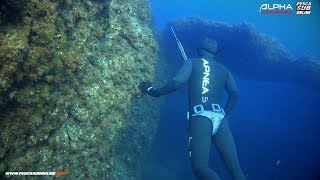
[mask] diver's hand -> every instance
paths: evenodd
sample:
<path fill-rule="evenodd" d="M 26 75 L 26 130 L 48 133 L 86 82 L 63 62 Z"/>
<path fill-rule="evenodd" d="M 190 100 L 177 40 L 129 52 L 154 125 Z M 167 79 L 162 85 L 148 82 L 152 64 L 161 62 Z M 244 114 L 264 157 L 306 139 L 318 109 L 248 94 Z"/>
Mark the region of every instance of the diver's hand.
<path fill-rule="evenodd" d="M 142 92 L 147 93 L 149 92 L 147 91 L 151 88 L 152 88 L 151 82 L 147 81 L 142 81 L 141 83 L 140 81 L 139 87 Z"/>
<path fill-rule="evenodd" d="M 142 81 L 139 86 L 139 87 L 141 90 L 141 91 L 146 93 L 151 96 L 154 97 L 158 98 L 159 96 L 157 92 L 157 90 L 156 90 L 152 87 L 151 82 L 147 81 Z"/>

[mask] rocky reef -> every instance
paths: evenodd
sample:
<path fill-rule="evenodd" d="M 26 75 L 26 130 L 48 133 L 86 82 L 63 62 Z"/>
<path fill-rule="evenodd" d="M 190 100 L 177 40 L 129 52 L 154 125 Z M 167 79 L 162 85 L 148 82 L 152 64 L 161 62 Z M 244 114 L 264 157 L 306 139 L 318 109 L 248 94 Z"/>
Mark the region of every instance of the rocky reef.
<path fill-rule="evenodd" d="M 283 82 L 306 87 L 316 90 L 320 90 L 320 61 L 310 57 L 302 57 L 296 58 L 277 40 L 257 31 L 253 26 L 247 23 L 243 23 L 238 25 L 232 25 L 204 19 L 196 17 L 187 17 L 175 20 L 169 23 L 175 30 L 185 48 L 187 55 L 191 57 L 196 55 L 196 49 L 200 40 L 208 37 L 216 39 L 221 48 L 219 53 L 216 58 L 232 70 L 232 72 L 245 76 L 251 79 L 269 81 Z M 163 37 L 161 42 L 162 46 L 167 47 L 165 58 L 172 62 L 173 61 L 183 62 L 181 55 L 178 49 L 170 28 L 168 26 L 162 34 Z"/>
<path fill-rule="evenodd" d="M 156 72 L 156 61 L 158 49 L 150 24 L 151 19 L 150 8 L 147 0 L 90 0 L 86 1 L 76 0 L 5 0 L 0 2 L 0 166 L 1 178 L 5 177 L 2 172 L 11 171 L 66 171 L 69 179 L 133 179 L 138 177 L 139 164 L 142 154 L 149 150 L 159 116 L 159 102 L 154 102 L 151 97 L 142 96 L 137 86 L 142 79 L 154 79 Z"/>

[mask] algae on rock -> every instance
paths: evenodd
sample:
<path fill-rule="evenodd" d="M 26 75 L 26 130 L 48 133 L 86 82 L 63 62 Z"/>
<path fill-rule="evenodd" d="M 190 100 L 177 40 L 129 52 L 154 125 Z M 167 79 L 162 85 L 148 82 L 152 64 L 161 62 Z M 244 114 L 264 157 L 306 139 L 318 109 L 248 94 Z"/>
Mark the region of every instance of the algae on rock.
<path fill-rule="evenodd" d="M 154 79 L 158 47 L 149 24 L 151 19 L 150 8 L 147 0 L 125 0 L 121 1 L 109 0 L 90 1 L 72 0 L 59 1 L 47 0 L 26 0 L 18 1 L 6 0 L 1 3 L 0 22 L 0 171 L 67 171 L 69 178 L 112 178 L 123 179 L 138 178 L 136 171 L 142 154 L 148 150 L 155 131 L 157 121 L 159 117 L 159 102 L 151 101 L 151 98 L 142 96 L 137 86 L 141 79 Z"/>

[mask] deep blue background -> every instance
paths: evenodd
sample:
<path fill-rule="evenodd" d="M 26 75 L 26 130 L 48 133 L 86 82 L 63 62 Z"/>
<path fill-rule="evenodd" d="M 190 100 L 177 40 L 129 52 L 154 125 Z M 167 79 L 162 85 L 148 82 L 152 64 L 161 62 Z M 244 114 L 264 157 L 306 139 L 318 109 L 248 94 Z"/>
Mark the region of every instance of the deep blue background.
<path fill-rule="evenodd" d="M 163 28 L 168 20 L 189 16 L 197 16 L 218 21 L 235 24 L 238 24 L 242 22 L 247 22 L 252 24 L 260 31 L 278 39 L 286 46 L 290 48 L 291 52 L 298 56 L 303 55 L 312 55 L 320 59 L 320 49 L 319 47 L 320 37 L 319 33 L 320 29 L 320 0 L 312 0 L 312 11 L 311 15 L 265 15 L 259 13 L 260 6 L 265 3 L 290 3 L 295 11 L 295 3 L 298 1 L 286 0 L 245 0 L 241 1 L 233 0 L 174 0 L 170 1 L 150 0 L 153 13 L 159 28 Z"/>
<path fill-rule="evenodd" d="M 242 167 L 249 180 L 287 180 L 317 180 L 320 176 L 320 94 L 314 90 L 289 84 L 257 81 L 249 80 L 241 76 L 235 75 L 236 82 L 240 91 L 240 99 L 230 118 L 230 126 L 236 142 Z M 309 55 L 320 59 L 320 37 L 319 32 L 320 5 L 319 1 L 312 1 L 312 15 L 299 16 L 295 15 L 264 15 L 259 13 L 260 6 L 267 2 L 257 1 L 215 1 L 211 0 L 193 1 L 180 0 L 170 1 L 150 0 L 157 25 L 160 30 L 165 27 L 166 21 L 185 16 L 198 16 L 214 20 L 235 24 L 246 22 L 253 24 L 259 31 L 277 39 L 285 45 L 293 54 L 297 58 L 303 55 Z M 186 125 L 187 98 L 184 92 L 180 91 L 167 96 L 161 111 L 161 119 L 157 136 L 151 153 L 145 163 L 143 174 L 145 179 L 193 179 L 186 149 L 187 143 Z M 221 175 L 222 179 L 230 179 L 215 149 L 213 149 L 210 165 Z M 281 3 L 291 3 L 295 10 L 295 1 L 281 1 Z M 267 1 L 271 4 L 276 1 Z"/>

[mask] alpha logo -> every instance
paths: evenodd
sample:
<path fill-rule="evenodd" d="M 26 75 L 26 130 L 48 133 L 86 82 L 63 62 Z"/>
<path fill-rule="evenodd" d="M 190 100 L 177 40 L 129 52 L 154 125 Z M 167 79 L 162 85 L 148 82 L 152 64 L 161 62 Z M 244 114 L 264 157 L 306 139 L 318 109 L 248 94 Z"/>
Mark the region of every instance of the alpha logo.
<path fill-rule="evenodd" d="M 296 9 L 297 7 L 296 14 L 299 15 L 305 15 L 303 14 L 310 15 L 311 13 L 311 2 L 296 2 Z"/>
<path fill-rule="evenodd" d="M 260 7 L 260 13 L 265 14 L 293 14 L 293 9 L 291 5 L 292 4 L 262 4 Z"/>
<path fill-rule="evenodd" d="M 205 93 L 209 92 L 209 90 L 207 86 L 209 85 L 209 81 L 210 69 L 209 62 L 207 60 L 203 59 L 202 58 L 203 62 L 204 71 L 203 73 L 204 77 L 203 75 L 202 86 L 202 95 L 207 94 Z M 208 101 L 208 97 L 207 96 L 203 96 L 202 98 L 202 102 L 204 102 Z"/>

